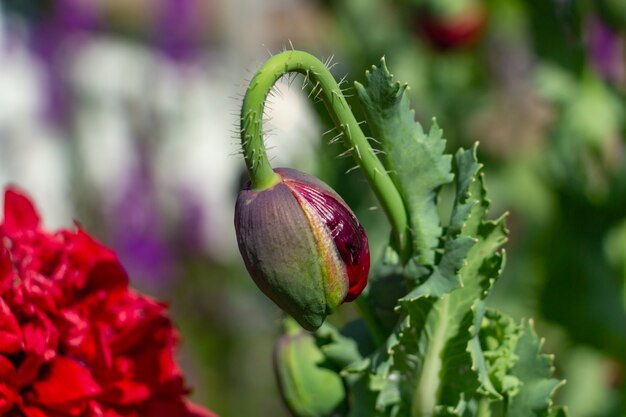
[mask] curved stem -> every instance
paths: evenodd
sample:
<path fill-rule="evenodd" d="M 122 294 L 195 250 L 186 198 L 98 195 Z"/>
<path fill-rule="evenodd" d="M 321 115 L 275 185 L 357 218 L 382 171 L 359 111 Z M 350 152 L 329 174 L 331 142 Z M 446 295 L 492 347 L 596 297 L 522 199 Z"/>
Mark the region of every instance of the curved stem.
<path fill-rule="evenodd" d="M 278 79 L 284 75 L 293 72 L 304 74 L 308 81 L 321 90 L 320 95 L 332 118 L 336 127 L 343 136 L 345 144 L 360 167 L 382 206 L 393 228 L 394 244 L 399 253 L 405 253 L 407 227 L 407 214 L 401 196 L 368 142 L 333 76 L 322 62 L 310 54 L 300 51 L 286 51 L 272 57 L 263 64 L 251 81 L 244 98 L 241 114 L 241 140 L 245 162 L 250 175 L 253 190 L 262 190 L 271 187 L 280 181 L 279 177 L 271 168 L 263 142 L 262 121 L 264 106 L 267 96 Z"/>

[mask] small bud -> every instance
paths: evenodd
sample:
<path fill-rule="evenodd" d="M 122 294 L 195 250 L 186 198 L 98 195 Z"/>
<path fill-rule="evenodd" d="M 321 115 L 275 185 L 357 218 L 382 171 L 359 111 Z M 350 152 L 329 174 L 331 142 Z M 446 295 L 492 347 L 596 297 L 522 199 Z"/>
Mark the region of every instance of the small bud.
<path fill-rule="evenodd" d="M 287 407 L 294 417 L 330 417 L 344 414 L 347 404 L 346 390 L 341 376 L 333 369 L 329 368 L 323 353 L 317 345 L 313 335 L 302 330 L 290 332 L 280 337 L 274 346 L 274 368 L 281 395 Z"/>
<path fill-rule="evenodd" d="M 235 208 L 235 226 L 239 248 L 249 273 L 259 288 L 280 307 L 294 318 L 307 330 L 315 330 L 322 324 L 326 316 L 344 301 L 351 301 L 357 297 L 366 285 L 370 262 L 368 240 L 362 227 L 346 203 L 327 185 L 315 177 L 290 169 L 275 169 L 282 181 L 270 188 L 260 191 L 251 190 L 249 183 L 240 191 Z"/>

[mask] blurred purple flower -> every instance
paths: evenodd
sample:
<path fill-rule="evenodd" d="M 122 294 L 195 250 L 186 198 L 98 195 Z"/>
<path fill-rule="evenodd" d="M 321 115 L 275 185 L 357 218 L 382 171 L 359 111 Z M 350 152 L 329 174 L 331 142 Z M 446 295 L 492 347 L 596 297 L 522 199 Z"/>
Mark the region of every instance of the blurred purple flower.
<path fill-rule="evenodd" d="M 623 40 L 618 33 L 614 32 L 599 19 L 594 16 L 587 21 L 587 37 L 586 41 L 587 47 L 587 52 L 592 66 L 602 77 L 611 82 L 617 82 L 620 78 L 624 70 L 623 56 L 622 52 L 623 46 Z"/>
<path fill-rule="evenodd" d="M 33 21 L 31 36 L 31 46 L 34 52 L 39 58 L 45 70 L 47 89 L 47 102 L 43 114 L 52 122 L 63 123 L 68 117 L 71 104 L 71 95 L 69 91 L 66 78 L 68 57 L 79 48 L 80 44 L 90 36 L 100 25 L 100 16 L 95 2 L 76 0 L 55 0 L 49 13 Z"/>
<path fill-rule="evenodd" d="M 174 274 L 174 256 L 167 242 L 165 231 L 160 227 L 163 223 L 159 211 L 154 181 L 151 174 L 148 161 L 145 152 L 137 152 L 138 163 L 135 169 L 128 177 L 128 181 L 120 186 L 125 187 L 116 201 L 112 202 L 107 214 L 109 221 L 109 231 L 112 244 L 129 273 L 138 284 L 153 292 L 160 292 L 168 287 Z"/>
<path fill-rule="evenodd" d="M 204 241 L 202 233 L 206 214 L 202 203 L 194 190 L 183 187 L 178 193 L 178 198 L 180 213 L 180 231 L 178 237 L 186 249 L 192 252 L 201 252 L 204 246 Z"/>
<path fill-rule="evenodd" d="M 157 6 L 155 28 L 155 37 L 157 45 L 165 55 L 174 60 L 183 62 L 193 60 L 196 56 L 198 52 L 202 38 L 202 23 L 203 13 L 201 0 L 159 0 Z"/>

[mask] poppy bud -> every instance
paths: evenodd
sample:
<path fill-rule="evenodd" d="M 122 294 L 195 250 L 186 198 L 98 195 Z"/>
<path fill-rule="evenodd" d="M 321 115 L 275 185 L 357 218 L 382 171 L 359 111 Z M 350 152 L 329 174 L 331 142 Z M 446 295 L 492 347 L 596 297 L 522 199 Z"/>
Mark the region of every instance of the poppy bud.
<path fill-rule="evenodd" d="M 317 345 L 314 337 L 309 332 L 301 331 L 291 331 L 279 338 L 274 347 L 274 369 L 282 399 L 293 417 L 327 417 L 344 415 L 347 407 L 347 393 L 342 379 L 338 372 L 331 368 L 322 351 Z"/>
<path fill-rule="evenodd" d="M 355 299 L 366 285 L 370 262 L 368 240 L 362 227 L 346 203 L 327 185 L 316 178 L 292 169 L 275 169 L 282 181 L 270 188 L 255 192 L 248 184 L 240 191 L 235 208 L 235 226 L 239 248 L 248 271 L 259 288 L 271 299 L 307 330 L 315 330 L 322 324 L 326 316 L 343 302 Z"/>

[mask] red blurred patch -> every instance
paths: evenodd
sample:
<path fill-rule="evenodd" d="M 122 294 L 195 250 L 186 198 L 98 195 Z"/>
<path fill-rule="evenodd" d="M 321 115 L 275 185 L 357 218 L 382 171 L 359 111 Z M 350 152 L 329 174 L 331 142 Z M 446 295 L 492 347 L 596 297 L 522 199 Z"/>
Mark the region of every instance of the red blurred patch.
<path fill-rule="evenodd" d="M 128 286 L 128 277 L 114 252 L 100 244 L 81 229 L 60 231 L 52 234 L 40 229 L 40 218 L 29 199 L 14 187 L 5 192 L 4 218 L 0 231 L 0 415 L 10 417 L 58 417 L 81 416 L 122 417 L 136 416 L 201 417 L 215 416 L 208 411 L 188 404 L 183 397 L 189 392 L 174 358 L 177 335 L 168 315 L 165 305 L 131 290 Z"/>

